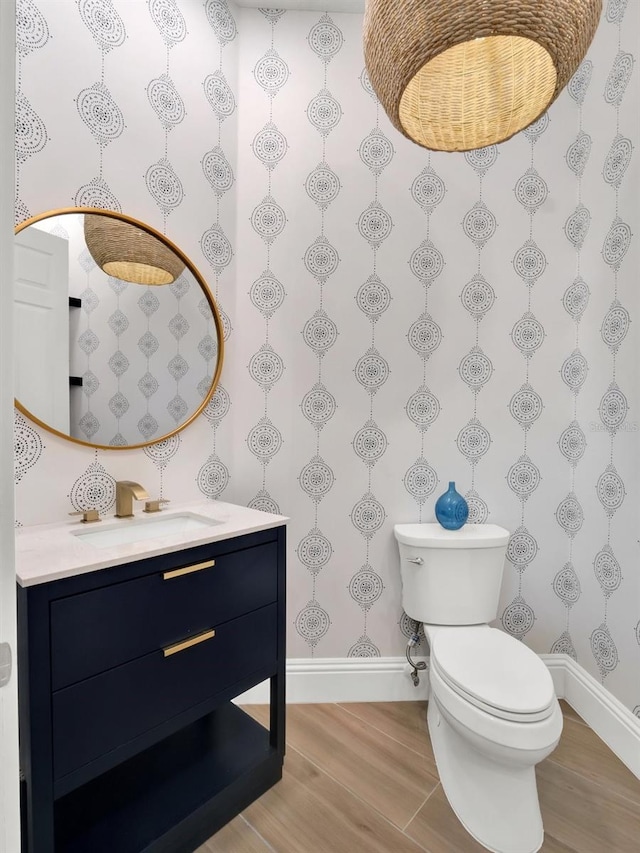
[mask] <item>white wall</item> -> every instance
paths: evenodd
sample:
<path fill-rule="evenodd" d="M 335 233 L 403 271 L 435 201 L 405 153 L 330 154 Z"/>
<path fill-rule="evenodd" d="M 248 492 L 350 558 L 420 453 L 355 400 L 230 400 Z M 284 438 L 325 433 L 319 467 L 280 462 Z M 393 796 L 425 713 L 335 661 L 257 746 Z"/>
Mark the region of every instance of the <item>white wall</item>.
<path fill-rule="evenodd" d="M 25 524 L 64 516 L 78 483 L 103 482 L 106 501 L 113 478 L 126 473 L 178 500 L 206 493 L 291 515 L 289 537 L 289 653 L 291 657 L 401 654 L 408 625 L 402 617 L 394 522 L 433 519 L 433 503 L 451 479 L 471 498 L 474 519 L 500 523 L 515 532 L 505 575 L 499 623 L 539 651 L 566 650 L 633 709 L 640 704 L 639 579 L 636 556 L 638 390 L 634 378 L 638 352 L 635 326 L 636 306 L 637 241 L 606 240 L 616 215 L 635 232 L 638 226 L 636 156 L 625 168 L 624 145 L 607 159 L 617 133 L 637 145 L 637 73 L 627 82 L 625 56 L 637 52 L 638 7 L 610 1 L 588 58 L 591 78 L 578 76 L 538 125 L 496 149 L 469 155 L 431 155 L 396 134 L 366 86 L 358 15 L 234 10 L 238 38 L 222 3 L 180 0 L 190 35 L 169 51 L 171 77 L 187 106 L 185 122 L 165 134 L 146 96 L 147 83 L 162 73 L 167 53 L 144 2 L 113 3 L 126 26 L 128 40 L 104 54 L 105 81 L 127 119 L 121 135 L 103 147 L 103 172 L 125 212 L 166 230 L 213 282 L 198 242 L 219 210 L 199 162 L 214 143 L 218 125 L 238 182 L 219 202 L 220 221 L 235 250 L 234 262 L 222 268 L 215 286 L 232 328 L 217 404 L 161 456 L 148 453 L 97 454 L 65 445 L 21 422 L 27 452 L 18 489 L 18 520 Z M 34 212 L 73 200 L 99 169 L 100 147 L 79 117 L 73 98 L 100 78 L 101 52 L 74 5 L 38 1 L 55 38 L 21 59 L 22 85 L 51 138 L 20 165 L 20 199 Z M 185 188 L 184 200 L 167 215 L 154 203 L 143 178 L 165 143 Z M 220 123 L 203 95 L 202 82 L 222 62 L 240 109 Z M 629 413 L 616 421 L 615 402 L 598 413 L 614 374 Z M 582 275 L 591 295 L 579 324 L 574 318 L 577 275 Z M 580 177 L 575 143 L 581 132 L 591 137 L 591 152 Z M 581 202 L 592 222 L 582 241 L 575 212 Z M 46 95 L 39 81 L 56 70 L 56 97 Z M 576 441 L 575 422 L 587 443 L 575 467 Z M 622 570 L 620 579 L 606 549 L 608 542 Z M 616 295 L 624 310 L 608 314 Z"/>
<path fill-rule="evenodd" d="M 433 519 L 433 503 L 451 479 L 471 498 L 474 518 L 501 524 L 514 531 L 500 609 L 502 626 L 541 652 L 567 650 L 633 708 L 639 703 L 638 588 L 635 533 L 638 430 L 634 369 L 637 357 L 636 329 L 616 329 L 616 380 L 631 409 L 617 431 L 609 433 L 597 410 L 613 376 L 613 356 L 600 331 L 616 292 L 625 312 L 636 315 L 635 242 L 629 248 L 616 274 L 600 253 L 615 215 L 634 226 L 638 219 L 636 166 L 617 159 L 608 166 L 621 175 L 618 192 L 603 179 L 603 166 L 617 131 L 636 142 L 635 77 L 626 87 L 623 71 L 612 71 L 619 50 L 633 53 L 636 9 L 629 8 L 621 26 L 605 17 L 588 58 L 593 73 L 581 88 L 578 77 L 538 125 L 498 148 L 471 155 L 428 154 L 396 133 L 368 90 L 360 46 L 361 17 L 290 12 L 276 18 L 248 9 L 240 15 L 238 210 L 237 327 L 230 360 L 235 429 L 234 470 L 243 472 L 233 487 L 237 500 L 276 506 L 290 515 L 290 656 L 399 655 L 406 622 L 401 617 L 398 564 L 392 530 L 394 522 Z M 595 578 L 593 564 L 608 539 L 624 571 L 619 587 Z M 254 140 L 270 121 L 287 143 L 281 160 L 274 164 Z M 275 311 L 251 289 L 268 267 L 285 296 Z M 579 324 L 569 310 L 580 274 L 592 295 Z M 573 145 L 581 131 L 591 137 L 591 154 L 580 177 Z M 592 224 L 582 243 L 571 218 L 579 202 L 589 210 Z M 266 380 L 248 367 L 260 354 L 281 378 Z M 614 488 L 625 488 L 626 498 L 609 520 L 604 510 Z M 573 467 L 575 423 L 585 436 L 586 452 Z M 612 446 L 621 487 L 607 467 Z M 328 240 L 330 255 L 312 258 Z M 582 588 L 574 602 L 574 575 Z"/>
<path fill-rule="evenodd" d="M 234 299 L 234 259 L 231 245 L 235 223 L 234 191 L 237 106 L 234 95 L 236 71 L 236 32 L 232 17 L 221 15 L 218 2 L 89 2 L 69 3 L 21 1 L 18 32 L 18 107 L 21 118 L 17 143 L 17 221 L 43 211 L 76 204 L 120 210 L 165 232 L 192 260 L 208 282 L 221 308 L 227 338 L 233 333 L 226 306 Z M 205 413 L 184 434 L 143 451 L 98 452 L 62 441 L 17 417 L 17 524 L 30 524 L 65 518 L 68 511 L 96 503 L 105 513 L 113 506 L 116 478 L 138 478 L 151 494 L 163 494 L 173 500 L 221 495 L 229 480 L 228 455 L 229 429 L 223 424 L 228 406 L 223 386 Z M 222 179 L 214 164 L 226 160 L 231 180 Z M 105 345 L 114 336 L 107 327 L 104 336 Z"/>
<path fill-rule="evenodd" d="M 11 484 L 12 461 L 11 454 L 11 414 L 13 391 L 13 332 L 12 328 L 13 250 L 11 235 L 12 204 L 8 203 L 13 179 L 13 144 L 11 133 L 14 123 L 13 97 L 15 78 L 13 65 L 15 6 L 13 2 L 0 3 L 0 125 L 7 137 L 3 138 L 0 150 L 0 191 L 5 200 L 0 209 L 0 248 L 2 295 L 0 322 L 0 446 L 2 450 L 1 472 L 3 513 L 0 519 L 0 643 L 11 648 L 12 671 L 9 683 L 0 689 L 0 853 L 12 853 L 20 848 L 18 725 L 18 710 L 16 656 L 17 648 L 16 624 L 15 561 L 14 539 L 11 522 L 14 500 Z"/>

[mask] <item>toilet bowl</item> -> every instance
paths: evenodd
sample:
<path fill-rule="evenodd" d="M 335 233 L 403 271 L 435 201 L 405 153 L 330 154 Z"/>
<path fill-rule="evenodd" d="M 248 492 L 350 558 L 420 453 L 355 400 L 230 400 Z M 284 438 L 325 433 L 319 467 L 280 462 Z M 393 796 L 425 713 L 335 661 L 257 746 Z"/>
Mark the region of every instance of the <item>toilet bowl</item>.
<path fill-rule="evenodd" d="M 442 787 L 460 822 L 479 843 L 495 853 L 535 853 L 543 844 L 543 829 L 535 778 L 535 765 L 549 755 L 558 743 L 562 729 L 562 715 L 548 670 L 535 653 L 513 637 L 486 624 L 496 617 L 508 532 L 495 525 L 468 525 L 460 531 L 447 531 L 436 524 L 408 524 L 394 527 L 400 550 L 404 609 L 408 616 L 423 624 L 431 652 L 428 726 Z"/>
<path fill-rule="evenodd" d="M 440 778 L 447 797 L 459 820 L 478 842 L 496 853 L 535 853 L 543 844 L 543 829 L 535 778 L 535 765 L 548 756 L 558 743 L 562 729 L 562 715 L 547 668 L 530 649 L 502 632 L 487 626 L 448 628 L 424 626 L 431 647 L 430 687 L 428 725 Z"/>

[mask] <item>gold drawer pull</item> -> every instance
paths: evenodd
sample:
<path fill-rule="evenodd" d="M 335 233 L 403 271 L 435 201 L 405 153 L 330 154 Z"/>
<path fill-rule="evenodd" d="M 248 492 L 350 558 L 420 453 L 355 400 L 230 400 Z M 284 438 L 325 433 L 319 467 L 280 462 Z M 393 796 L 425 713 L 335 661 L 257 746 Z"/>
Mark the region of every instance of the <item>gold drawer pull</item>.
<path fill-rule="evenodd" d="M 163 573 L 163 580 L 168 580 L 188 574 L 196 572 L 215 566 L 215 560 L 211 560 L 181 568 L 169 571 Z"/>
<path fill-rule="evenodd" d="M 215 637 L 215 630 L 211 629 L 198 635 L 167 647 L 163 648 L 163 653 L 164 657 L 168 657 L 212 638 Z"/>

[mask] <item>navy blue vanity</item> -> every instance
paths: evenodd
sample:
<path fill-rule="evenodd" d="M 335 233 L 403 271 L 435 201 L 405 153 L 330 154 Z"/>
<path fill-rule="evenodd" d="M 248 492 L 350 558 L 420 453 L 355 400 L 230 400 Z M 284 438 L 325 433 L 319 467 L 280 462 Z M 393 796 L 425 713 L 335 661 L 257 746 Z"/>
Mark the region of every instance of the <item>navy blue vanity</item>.
<path fill-rule="evenodd" d="M 21 764 L 24 777 L 23 823 L 26 831 L 23 849 L 31 853 L 189 853 L 281 778 L 285 743 L 285 529 L 282 525 L 55 580 L 18 587 L 20 739 Z M 265 679 L 270 679 L 270 729 L 266 730 L 231 701 Z"/>

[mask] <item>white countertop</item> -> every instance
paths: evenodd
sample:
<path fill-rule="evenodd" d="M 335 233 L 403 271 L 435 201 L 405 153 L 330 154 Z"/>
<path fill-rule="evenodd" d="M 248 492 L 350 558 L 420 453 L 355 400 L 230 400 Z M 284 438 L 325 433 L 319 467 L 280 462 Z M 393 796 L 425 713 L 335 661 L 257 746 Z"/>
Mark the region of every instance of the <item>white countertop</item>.
<path fill-rule="evenodd" d="M 105 516 L 102 522 L 85 524 L 77 520 L 19 528 L 16 532 L 16 572 L 18 583 L 25 587 L 82 574 L 200 545 L 272 528 L 285 524 L 289 518 L 237 505 L 216 501 L 197 501 L 174 504 L 158 513 L 145 514 L 140 507 L 132 519 L 118 519 L 113 516 Z M 154 519 L 168 518 L 183 513 L 188 513 L 216 520 L 217 525 L 183 533 L 171 533 L 140 541 L 97 547 L 83 540 L 80 534 L 111 529 L 133 523 L 153 524 Z"/>

